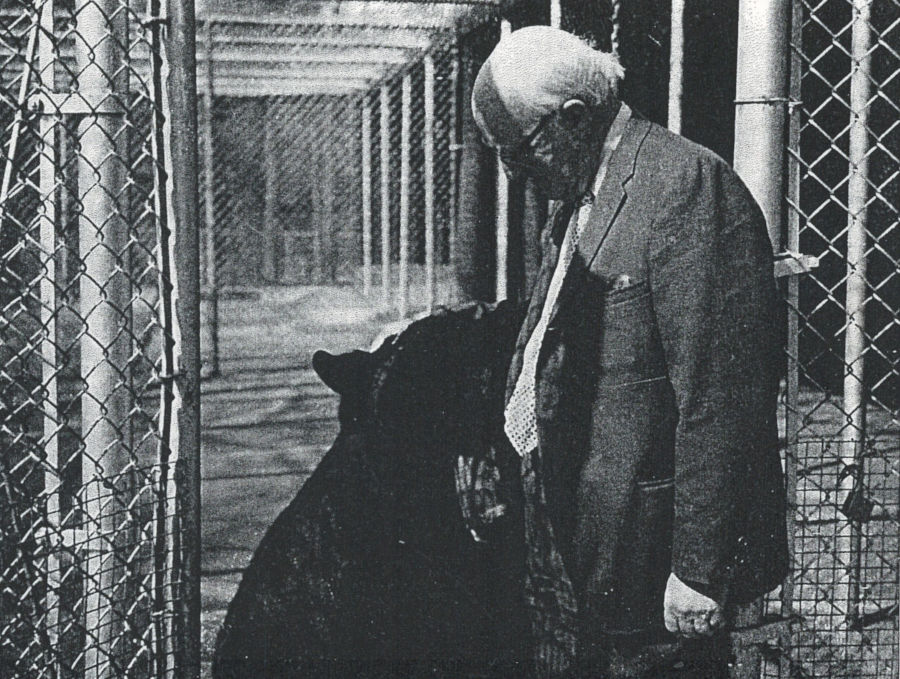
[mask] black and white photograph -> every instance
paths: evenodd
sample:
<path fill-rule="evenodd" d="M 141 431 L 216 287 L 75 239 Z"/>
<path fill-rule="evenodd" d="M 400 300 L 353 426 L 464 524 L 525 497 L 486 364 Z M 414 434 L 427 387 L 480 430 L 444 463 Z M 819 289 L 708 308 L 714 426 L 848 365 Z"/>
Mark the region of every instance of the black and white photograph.
<path fill-rule="evenodd" d="M 1 0 L 0 22 L 0 679 L 897 679 L 900 675 L 900 0 Z"/>

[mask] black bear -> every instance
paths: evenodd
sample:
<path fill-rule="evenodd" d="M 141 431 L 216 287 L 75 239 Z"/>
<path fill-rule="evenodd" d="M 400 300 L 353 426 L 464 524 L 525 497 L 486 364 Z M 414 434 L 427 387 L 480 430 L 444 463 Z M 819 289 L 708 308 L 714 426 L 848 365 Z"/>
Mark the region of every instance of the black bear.
<path fill-rule="evenodd" d="M 462 516 L 456 482 L 459 457 L 478 460 L 502 435 L 502 413 L 505 378 L 522 314 L 503 303 L 493 306 L 477 304 L 440 313 L 415 322 L 372 352 L 356 351 L 337 356 L 317 351 L 312 365 L 323 381 L 340 395 L 340 433 L 319 466 L 266 533 L 245 572 L 217 640 L 213 668 L 214 679 L 312 677 L 521 677 L 526 615 L 520 598 L 522 540 L 512 511 L 487 542 L 473 539 Z"/>

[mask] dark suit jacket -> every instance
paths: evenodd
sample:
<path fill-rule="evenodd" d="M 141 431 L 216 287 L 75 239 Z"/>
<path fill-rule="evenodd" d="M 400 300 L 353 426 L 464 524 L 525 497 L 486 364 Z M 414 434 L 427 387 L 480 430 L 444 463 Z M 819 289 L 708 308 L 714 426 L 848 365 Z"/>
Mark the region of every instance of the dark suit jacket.
<path fill-rule="evenodd" d="M 634 115 L 615 153 L 553 313 L 539 356 L 537 383 L 540 473 L 550 521 L 577 599 L 583 635 L 661 627 L 665 583 L 670 571 L 712 595 L 746 602 L 779 585 L 787 570 L 784 483 L 777 449 L 776 408 L 780 352 L 772 253 L 762 213 L 736 174 L 715 154 Z M 521 369 L 522 351 L 539 317 L 571 209 L 563 205 L 552 215 L 545 236 L 547 252 L 510 370 L 508 396 Z"/>

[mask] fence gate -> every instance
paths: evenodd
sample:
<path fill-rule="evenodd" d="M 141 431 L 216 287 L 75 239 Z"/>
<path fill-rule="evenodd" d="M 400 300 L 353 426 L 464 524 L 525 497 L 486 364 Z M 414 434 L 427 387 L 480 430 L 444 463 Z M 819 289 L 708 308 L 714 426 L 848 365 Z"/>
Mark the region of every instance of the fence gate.
<path fill-rule="evenodd" d="M 900 226 L 900 4 L 895 0 L 794 0 L 791 25 L 787 221 L 787 249 L 807 256 L 798 259 L 809 271 L 788 277 L 789 318 L 787 392 L 785 404 L 789 497 L 796 504 L 789 523 L 793 534 L 793 574 L 781 593 L 781 611 L 801 616 L 798 624 L 775 644 L 765 675 L 783 677 L 896 677 L 898 673 L 898 512 L 900 461 L 900 365 L 897 358 L 900 345 Z"/>
<path fill-rule="evenodd" d="M 192 49 L 186 15 L 163 17 L 160 0 L 11 0 L 0 11 L 0 158 L 3 166 L 0 190 L 0 677 L 163 677 L 186 671 L 195 663 L 195 606 L 196 450 L 196 312 L 196 241 L 191 228 L 191 187 L 177 184 L 190 167 L 191 151 L 170 142 L 169 127 L 181 124 L 190 132 L 190 100 L 165 87 L 178 83 L 185 92 L 183 65 L 174 62 Z"/>

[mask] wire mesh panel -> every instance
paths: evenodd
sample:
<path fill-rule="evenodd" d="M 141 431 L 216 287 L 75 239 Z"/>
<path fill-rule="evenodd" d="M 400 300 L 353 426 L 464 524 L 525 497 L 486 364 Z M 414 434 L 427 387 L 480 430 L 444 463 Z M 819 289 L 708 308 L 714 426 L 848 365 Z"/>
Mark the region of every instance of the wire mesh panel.
<path fill-rule="evenodd" d="M 779 642 L 780 650 L 765 670 L 770 677 L 895 677 L 898 671 L 898 505 L 900 465 L 900 425 L 898 421 L 900 317 L 900 229 L 900 172 L 900 83 L 896 78 L 900 65 L 900 5 L 894 0 L 797 2 L 793 10 L 791 131 L 788 158 L 790 177 L 787 249 L 803 254 L 812 270 L 789 281 L 788 389 L 785 407 L 789 496 L 796 500 L 791 525 L 793 532 L 794 570 L 781 595 L 782 612 L 800 615 L 801 621 Z"/>
<path fill-rule="evenodd" d="M 135 3 L 116 0 L 47 0 L 5 3 L 0 13 L 0 139 L 4 169 L 0 201 L 0 646 L 0 677 L 79 677 L 168 676 L 175 670 L 183 635 L 176 635 L 181 579 L 175 547 L 179 528 L 173 450 L 174 358 L 172 234 L 168 205 L 167 144 L 162 21 L 159 2 Z"/>
<path fill-rule="evenodd" d="M 219 288 L 276 284 L 360 284 L 364 276 L 364 251 L 376 284 L 381 284 L 383 251 L 387 252 L 391 304 L 402 302 L 402 279 L 415 275 L 435 253 L 439 264 L 448 258 L 452 217 L 453 139 L 456 110 L 453 39 L 446 37 L 454 26 L 449 9 L 437 14 L 426 5 L 411 6 L 409 15 L 393 13 L 390 27 L 376 17 L 354 19 L 352 2 L 345 3 L 347 18 L 324 22 L 320 19 L 210 17 L 201 33 L 200 62 L 209 64 L 207 78 L 200 81 L 205 108 L 211 95 L 209 138 L 200 138 L 201 152 L 210 158 L 211 177 L 201 174 L 201 195 L 214 206 L 208 214 L 213 256 L 206 259 Z M 467 8 L 449 4 L 454 13 Z"/>

